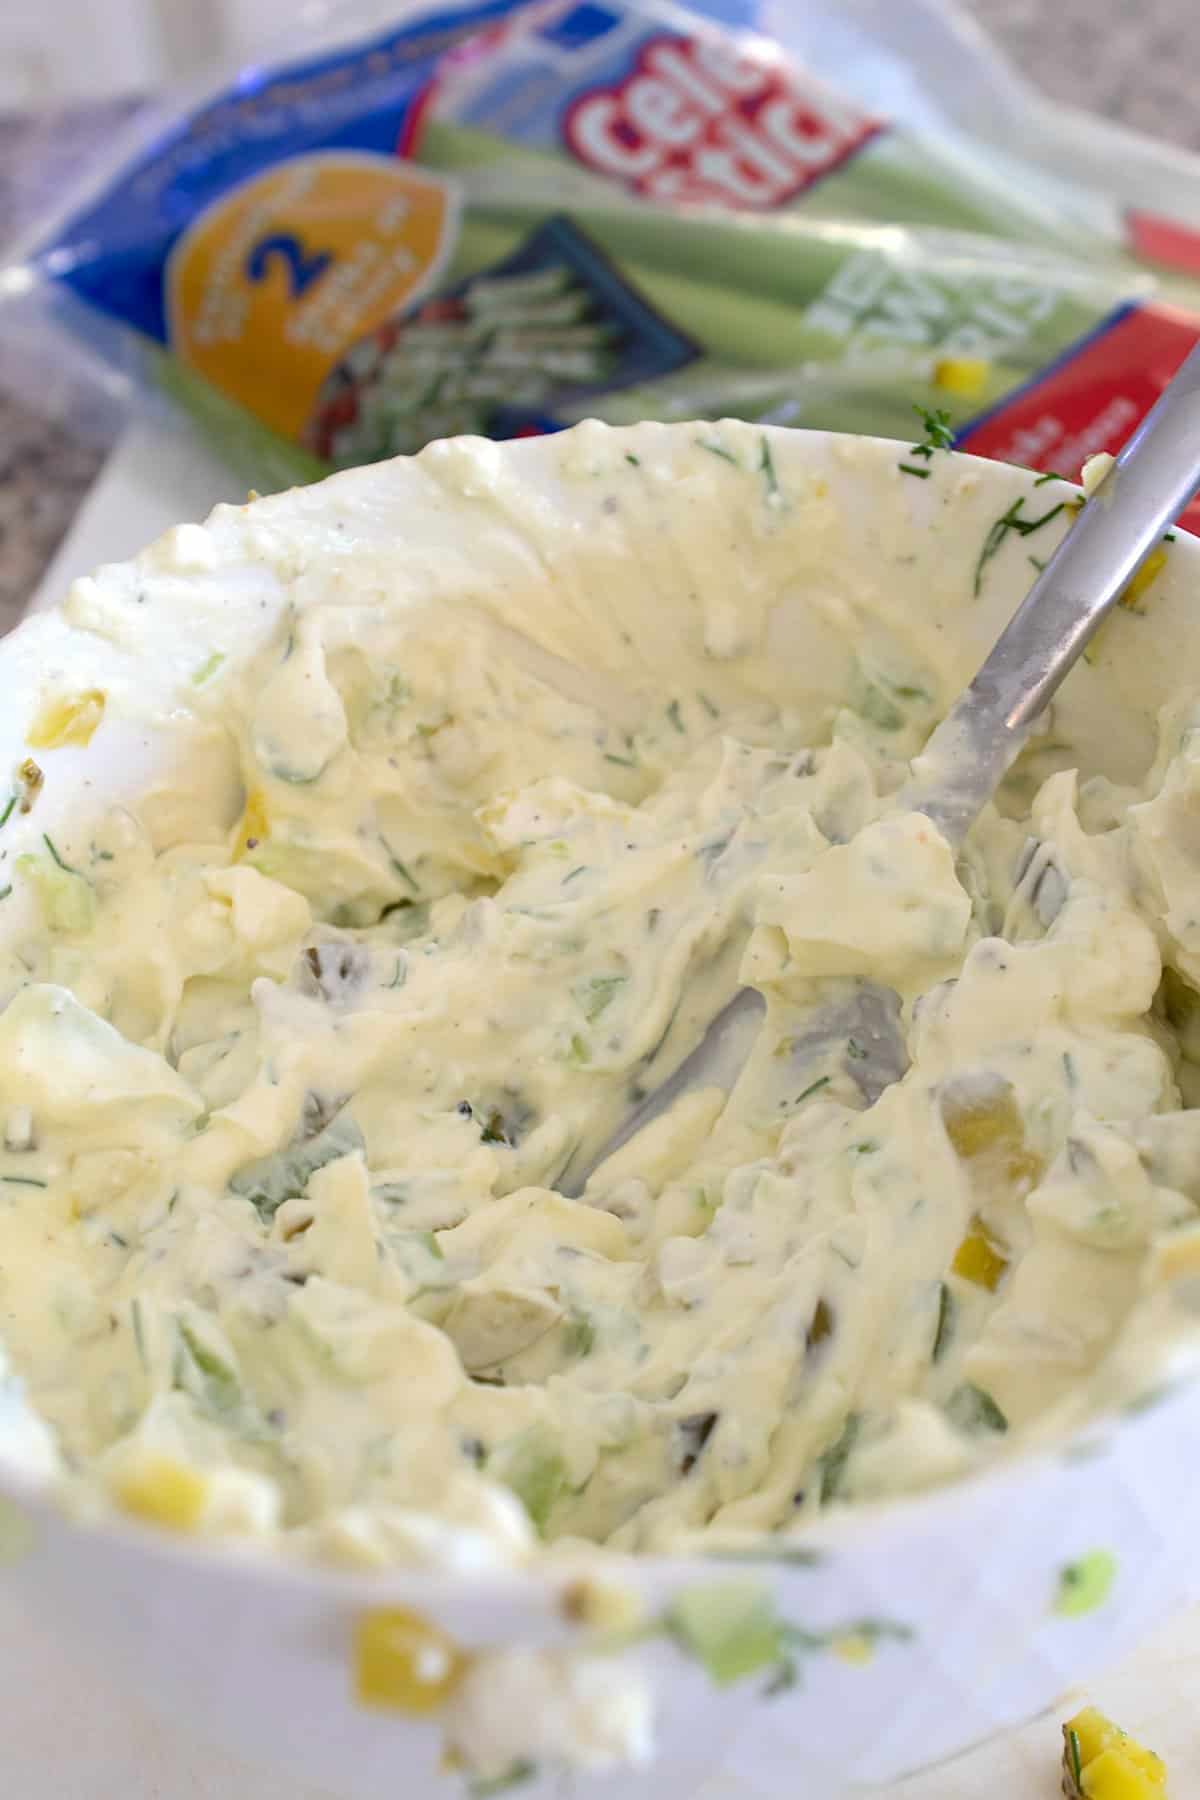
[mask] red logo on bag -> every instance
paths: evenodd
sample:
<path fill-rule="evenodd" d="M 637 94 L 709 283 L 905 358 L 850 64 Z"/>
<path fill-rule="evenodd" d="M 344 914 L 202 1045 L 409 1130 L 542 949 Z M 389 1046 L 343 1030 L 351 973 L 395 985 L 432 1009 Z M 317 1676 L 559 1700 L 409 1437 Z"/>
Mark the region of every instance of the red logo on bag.
<path fill-rule="evenodd" d="M 563 121 L 566 143 L 577 158 L 601 174 L 621 180 L 646 199 L 672 203 L 703 203 L 762 210 L 779 206 L 833 171 L 883 127 L 825 90 L 803 83 L 780 61 L 740 56 L 720 42 L 664 36 L 645 43 L 630 74 L 614 86 L 591 89 L 574 100 Z"/>
<path fill-rule="evenodd" d="M 1127 235 L 1132 249 L 1136 255 L 1177 269 L 1193 277 L 1200 274 L 1200 230 L 1146 211 L 1132 210 L 1126 214 Z"/>
<path fill-rule="evenodd" d="M 958 446 L 983 456 L 1077 479 L 1084 462 L 1094 453 L 1118 451 L 1148 411 L 1200 337 L 1200 320 L 1170 306 L 1154 304 L 1127 307 L 1069 352 L 1055 366 L 1006 399 L 983 418 L 962 428 L 957 437 Z M 1178 523 L 1200 535 L 1200 497 L 1187 508 Z"/>

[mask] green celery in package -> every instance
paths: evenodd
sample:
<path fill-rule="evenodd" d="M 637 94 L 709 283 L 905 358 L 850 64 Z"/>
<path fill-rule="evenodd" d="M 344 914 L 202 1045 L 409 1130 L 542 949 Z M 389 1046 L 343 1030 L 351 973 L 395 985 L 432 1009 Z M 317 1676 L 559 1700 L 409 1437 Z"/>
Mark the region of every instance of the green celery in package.
<path fill-rule="evenodd" d="M 1148 270 L 1065 254 L 1041 213 L 812 78 L 764 38 L 732 33 L 691 12 L 618 0 L 486 1 L 416 14 L 371 37 L 250 71 L 201 105 L 176 115 L 23 262 L 76 323 L 90 316 L 135 335 L 158 379 L 220 438 L 258 485 L 417 449 L 430 438 L 463 432 L 503 437 L 553 431 L 579 420 L 737 416 L 900 437 L 914 434 L 913 406 L 944 414 L 960 442 L 989 454 L 1074 474 L 1087 453 L 1119 445 L 1200 333 L 1200 321 L 1158 299 Z"/>

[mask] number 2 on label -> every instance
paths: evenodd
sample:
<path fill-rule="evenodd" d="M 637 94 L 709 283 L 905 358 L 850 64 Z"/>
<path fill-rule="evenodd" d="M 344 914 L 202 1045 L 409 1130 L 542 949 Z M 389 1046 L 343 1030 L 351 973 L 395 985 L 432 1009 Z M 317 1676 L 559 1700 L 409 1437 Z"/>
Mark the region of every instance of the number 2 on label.
<path fill-rule="evenodd" d="M 299 298 L 325 271 L 334 259 L 329 251 L 308 252 L 298 236 L 287 233 L 277 233 L 261 238 L 247 254 L 244 265 L 245 274 L 252 283 L 261 283 L 267 278 L 274 263 L 281 262 L 286 270 L 292 298 Z"/>

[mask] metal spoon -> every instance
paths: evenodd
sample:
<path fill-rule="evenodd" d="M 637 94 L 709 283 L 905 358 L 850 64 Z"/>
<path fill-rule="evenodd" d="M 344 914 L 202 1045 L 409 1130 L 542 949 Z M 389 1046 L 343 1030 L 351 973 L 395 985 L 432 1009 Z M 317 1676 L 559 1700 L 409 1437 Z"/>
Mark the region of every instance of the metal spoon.
<path fill-rule="evenodd" d="M 977 673 L 912 765 L 912 779 L 899 804 L 928 815 L 955 850 L 1017 756 L 1033 725 L 1137 571 L 1200 487 L 1200 350 L 1195 347 L 1130 440 L 1042 571 Z M 749 1055 L 766 1002 L 755 989 L 740 989 L 712 1021 L 701 1040 L 669 1078 L 642 1101 L 583 1170 L 568 1169 L 560 1189 L 578 1195 L 599 1165 L 694 1087 L 731 1087 Z M 908 1066 L 898 1029 L 899 1001 L 879 985 L 862 981 L 844 1004 L 825 1014 L 818 1035 L 826 1045 L 841 1034 L 866 1044 L 868 1053 L 847 1066 L 868 1105 Z"/>

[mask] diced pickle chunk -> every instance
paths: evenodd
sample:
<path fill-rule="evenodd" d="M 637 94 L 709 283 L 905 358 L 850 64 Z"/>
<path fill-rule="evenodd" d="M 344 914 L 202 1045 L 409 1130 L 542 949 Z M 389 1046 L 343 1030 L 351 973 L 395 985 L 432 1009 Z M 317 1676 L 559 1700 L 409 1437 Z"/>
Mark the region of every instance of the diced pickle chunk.
<path fill-rule="evenodd" d="M 1068 1800 L 1161 1800 L 1166 1792 L 1166 1771 L 1162 1759 L 1131 1738 L 1091 1706 L 1078 1713 L 1063 1726 L 1064 1745 L 1062 1790 Z"/>
<path fill-rule="evenodd" d="M 34 749 L 52 749 L 70 746 L 86 746 L 101 722 L 105 708 L 105 695 L 102 690 L 92 689 L 83 692 L 61 697 L 44 705 L 29 729 L 27 742 Z"/>
<path fill-rule="evenodd" d="M 366 1705 L 418 1715 L 430 1713 L 441 1707 L 463 1676 L 467 1659 L 441 1628 L 418 1613 L 404 1608 L 373 1609 L 359 1617 L 355 1633 L 355 1689 L 358 1700 Z"/>
<path fill-rule="evenodd" d="M 953 1272 L 968 1282 L 994 1292 L 998 1286 L 1009 1265 L 1007 1258 L 976 1217 L 972 1223 L 972 1228 L 959 1244 L 951 1265 Z"/>
<path fill-rule="evenodd" d="M 977 1166 L 972 1172 L 995 1176 L 1012 1186 L 1033 1184 L 1042 1172 L 1041 1159 L 1026 1146 L 1023 1121 L 1012 1084 L 997 1076 L 972 1076 L 951 1081 L 942 1087 L 939 1098 L 944 1128 L 953 1149 L 962 1162 Z"/>
<path fill-rule="evenodd" d="M 125 1511 L 138 1518 L 178 1531 L 190 1531 L 196 1526 L 204 1510 L 207 1494 L 207 1483 L 200 1473 L 165 1456 L 154 1456 L 143 1459 L 124 1473 L 115 1485 L 115 1497 Z"/>

